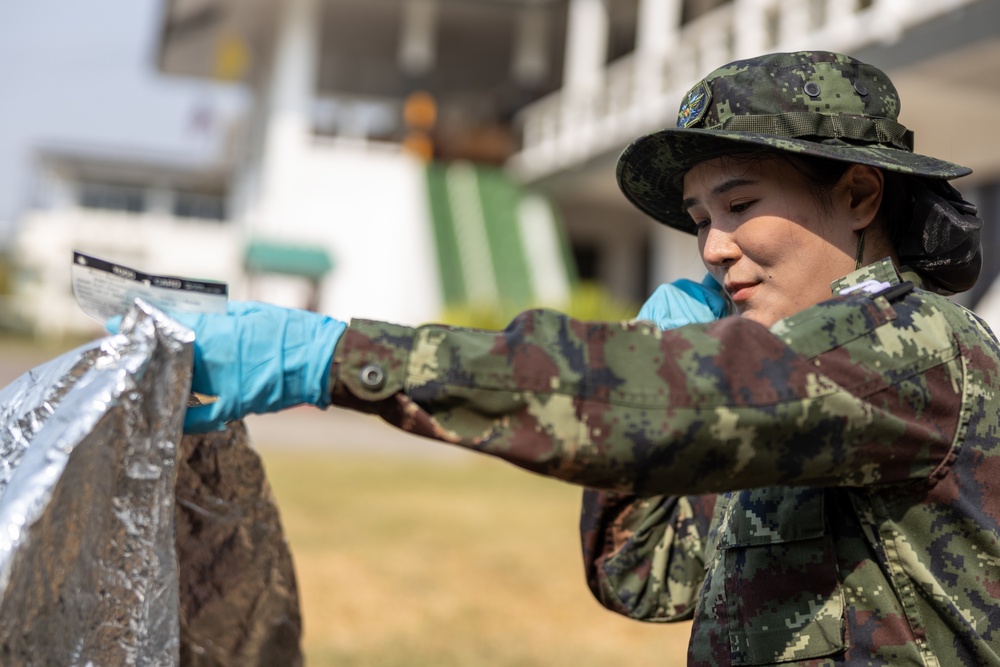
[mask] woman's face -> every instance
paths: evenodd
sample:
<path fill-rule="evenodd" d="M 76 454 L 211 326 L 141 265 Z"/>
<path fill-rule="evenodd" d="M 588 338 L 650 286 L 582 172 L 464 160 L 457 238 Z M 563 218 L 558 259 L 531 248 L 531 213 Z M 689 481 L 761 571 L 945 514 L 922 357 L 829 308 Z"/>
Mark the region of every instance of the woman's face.
<path fill-rule="evenodd" d="M 779 320 L 831 297 L 830 283 L 854 269 L 857 235 L 852 228 L 850 196 L 840 182 L 834 187 L 826 207 L 822 205 L 807 177 L 786 160 L 776 158 L 750 159 L 729 156 L 703 162 L 689 170 L 683 179 L 683 206 L 697 225 L 699 246 L 703 260 L 711 274 L 722 284 L 740 315 L 769 327 Z"/>

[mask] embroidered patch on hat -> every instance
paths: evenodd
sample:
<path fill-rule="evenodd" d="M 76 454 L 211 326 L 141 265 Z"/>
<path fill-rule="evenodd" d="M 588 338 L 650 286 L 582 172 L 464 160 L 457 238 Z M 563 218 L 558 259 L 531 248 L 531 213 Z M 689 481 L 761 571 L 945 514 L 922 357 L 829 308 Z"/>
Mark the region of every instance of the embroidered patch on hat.
<path fill-rule="evenodd" d="M 682 102 L 678 114 L 677 123 L 677 127 L 681 128 L 685 128 L 693 126 L 701 120 L 707 110 L 710 97 L 710 91 L 705 81 L 701 81 L 692 88 L 687 94 Z"/>

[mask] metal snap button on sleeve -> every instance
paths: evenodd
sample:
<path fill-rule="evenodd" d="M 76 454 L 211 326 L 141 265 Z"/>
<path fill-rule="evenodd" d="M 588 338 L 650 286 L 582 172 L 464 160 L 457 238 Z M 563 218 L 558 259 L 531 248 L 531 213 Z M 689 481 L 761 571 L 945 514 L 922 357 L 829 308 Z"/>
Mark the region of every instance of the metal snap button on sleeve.
<path fill-rule="evenodd" d="M 359 373 L 359 378 L 363 387 L 371 391 L 376 391 L 382 388 L 385 384 L 386 379 L 384 370 L 379 366 L 375 364 L 368 364 L 361 369 Z"/>

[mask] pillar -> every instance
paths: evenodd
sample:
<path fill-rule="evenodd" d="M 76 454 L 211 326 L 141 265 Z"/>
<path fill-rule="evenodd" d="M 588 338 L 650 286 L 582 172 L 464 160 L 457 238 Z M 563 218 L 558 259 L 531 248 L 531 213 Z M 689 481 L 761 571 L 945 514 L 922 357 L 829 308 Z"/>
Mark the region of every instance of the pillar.
<path fill-rule="evenodd" d="M 662 57 L 672 51 L 676 46 L 680 30 L 683 4 L 682 0 L 640 0 L 637 15 L 637 44 L 636 49 L 640 57 Z"/>
<path fill-rule="evenodd" d="M 600 83 L 606 63 L 609 26 L 609 15 L 606 0 L 570 0 L 568 10 L 563 87 L 570 90 L 583 90 L 592 89 Z"/>
<path fill-rule="evenodd" d="M 740 28 L 735 31 L 735 59 L 747 58 L 759 55 L 773 49 L 773 45 L 768 43 L 765 8 L 759 0 L 734 0 L 734 23 Z M 720 62 L 708 66 L 713 69 L 724 64 Z"/>
<path fill-rule="evenodd" d="M 636 73 L 637 78 L 636 93 L 638 98 L 654 99 L 666 91 L 669 84 L 664 75 L 664 70 L 670 56 L 676 51 L 681 24 L 683 0 L 640 0 L 637 15 Z"/>
<path fill-rule="evenodd" d="M 410 76 L 420 76 L 432 70 L 435 63 L 436 49 L 435 51 L 438 5 L 436 0 L 406 0 L 402 5 L 402 21 L 401 38 L 398 57 L 399 67 Z"/>
<path fill-rule="evenodd" d="M 511 69 L 512 78 L 519 84 L 529 87 L 539 84 L 548 76 L 550 67 L 549 55 L 547 50 L 550 28 L 548 15 L 545 7 L 536 4 L 526 6 L 519 10 L 515 31 L 513 57 Z"/>
<path fill-rule="evenodd" d="M 283 224 L 297 216 L 298 189 L 312 131 L 312 110 L 316 87 L 319 40 L 319 18 L 316 0 L 288 0 L 278 5 L 280 14 L 269 85 L 266 91 L 267 111 L 261 170 L 261 199 L 258 214 L 259 224 L 273 231 L 282 229 Z"/>

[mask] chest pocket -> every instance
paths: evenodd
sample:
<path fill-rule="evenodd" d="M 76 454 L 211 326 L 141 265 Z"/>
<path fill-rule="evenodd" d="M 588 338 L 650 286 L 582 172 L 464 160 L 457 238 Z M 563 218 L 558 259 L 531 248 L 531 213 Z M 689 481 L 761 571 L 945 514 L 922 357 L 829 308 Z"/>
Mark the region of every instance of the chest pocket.
<path fill-rule="evenodd" d="M 796 488 L 766 488 L 739 492 L 732 497 L 719 524 L 719 545 L 725 579 L 724 590 L 732 663 L 738 665 L 756 665 L 786 662 L 831 655 L 844 650 L 844 601 L 838 578 L 835 553 L 824 515 L 824 491 L 820 489 Z"/>

